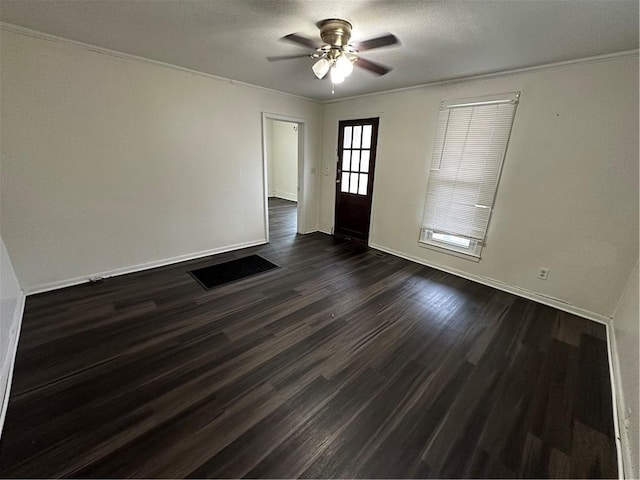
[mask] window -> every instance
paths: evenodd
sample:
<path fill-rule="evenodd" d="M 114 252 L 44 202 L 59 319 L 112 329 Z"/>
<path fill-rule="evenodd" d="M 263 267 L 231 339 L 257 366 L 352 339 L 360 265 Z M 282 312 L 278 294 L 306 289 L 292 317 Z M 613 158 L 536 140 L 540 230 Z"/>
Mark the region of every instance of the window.
<path fill-rule="evenodd" d="M 425 203 L 424 213 L 419 241 L 426 246 L 476 259 L 480 258 L 492 209 L 504 158 L 520 92 L 509 94 L 456 101 L 443 102 L 440 110 Z"/>
<path fill-rule="evenodd" d="M 367 196 L 369 176 L 369 167 L 371 151 L 372 129 L 372 124 L 360 124 L 344 127 L 342 151 L 342 165 L 338 167 L 342 174 L 340 184 L 340 191 L 343 193 L 348 193 Z"/>

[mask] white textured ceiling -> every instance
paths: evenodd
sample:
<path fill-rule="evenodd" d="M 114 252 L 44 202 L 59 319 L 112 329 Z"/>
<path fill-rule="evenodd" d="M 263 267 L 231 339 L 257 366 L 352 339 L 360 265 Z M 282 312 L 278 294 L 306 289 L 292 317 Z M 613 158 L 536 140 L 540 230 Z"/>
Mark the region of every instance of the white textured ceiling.
<path fill-rule="evenodd" d="M 86 43 L 187 68 L 319 100 L 344 97 L 487 73 L 605 54 L 638 48 L 638 0 L 505 0 L 499 1 L 297 0 L 0 0 L 0 21 Z M 316 21 L 333 17 L 344 18 L 353 24 L 352 42 L 391 32 L 400 39 L 401 45 L 363 53 L 362 57 L 394 67 L 389 74 L 380 78 L 358 68 L 331 96 L 329 81 L 316 80 L 311 70 L 312 59 L 304 58 L 268 63 L 265 56 L 305 53 L 305 49 L 277 39 L 295 31 L 319 40 Z"/>

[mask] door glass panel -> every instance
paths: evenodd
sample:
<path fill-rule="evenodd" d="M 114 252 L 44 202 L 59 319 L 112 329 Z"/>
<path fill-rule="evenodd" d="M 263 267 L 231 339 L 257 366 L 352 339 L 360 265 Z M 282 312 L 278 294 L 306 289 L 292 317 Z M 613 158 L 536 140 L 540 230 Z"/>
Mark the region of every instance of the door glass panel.
<path fill-rule="evenodd" d="M 367 193 L 367 189 L 368 175 L 366 174 L 360 174 L 360 178 L 359 185 L 358 194 L 362 195 L 366 195 Z"/>
<path fill-rule="evenodd" d="M 362 142 L 362 148 L 370 148 L 371 146 L 372 125 L 365 125 L 364 127 L 363 125 Z"/>
<path fill-rule="evenodd" d="M 356 150 L 352 152 L 351 167 L 351 171 L 359 171 L 359 163 L 360 151 Z"/>
<path fill-rule="evenodd" d="M 341 186 L 341 192 L 348 192 L 349 190 L 348 185 L 349 187 L 349 173 L 344 172 L 342 173 Z"/>
<path fill-rule="evenodd" d="M 358 180 L 359 174 L 355 173 L 351 173 L 350 184 L 349 193 L 357 193 L 358 191 Z"/>
<path fill-rule="evenodd" d="M 347 171 L 351 170 L 350 166 L 351 164 L 351 150 L 344 150 L 343 153 L 343 161 L 342 170 L 346 170 Z"/>
<path fill-rule="evenodd" d="M 345 127 L 344 130 L 344 137 L 343 148 L 350 148 L 351 146 L 352 131 L 352 127 Z"/>
<path fill-rule="evenodd" d="M 362 150 L 361 152 L 360 165 L 360 169 L 358 169 L 362 172 L 368 172 L 369 170 L 369 165 L 370 151 L 368 150 Z"/>
<path fill-rule="evenodd" d="M 363 126 L 354 126 L 353 129 L 353 148 L 360 148 L 361 141 L 362 127 Z"/>

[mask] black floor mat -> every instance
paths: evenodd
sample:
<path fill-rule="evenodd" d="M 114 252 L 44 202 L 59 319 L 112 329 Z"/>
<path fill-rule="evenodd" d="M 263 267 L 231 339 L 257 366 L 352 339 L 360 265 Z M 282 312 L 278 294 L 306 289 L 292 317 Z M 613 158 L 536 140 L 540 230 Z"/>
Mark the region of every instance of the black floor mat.
<path fill-rule="evenodd" d="M 194 270 L 189 273 L 206 289 L 211 289 L 229 283 L 254 275 L 262 273 L 279 267 L 258 255 L 253 255 L 215 265 Z"/>

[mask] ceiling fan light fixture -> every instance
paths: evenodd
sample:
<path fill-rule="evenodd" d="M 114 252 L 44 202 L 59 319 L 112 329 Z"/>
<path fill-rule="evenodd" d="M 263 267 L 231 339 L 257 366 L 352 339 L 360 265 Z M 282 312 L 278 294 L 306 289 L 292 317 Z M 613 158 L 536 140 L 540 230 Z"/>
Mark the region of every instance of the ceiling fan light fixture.
<path fill-rule="evenodd" d="M 391 68 L 360 57 L 358 53 L 384 47 L 399 44 L 398 39 L 392 33 L 358 42 L 354 44 L 350 43 L 352 26 L 348 21 L 337 18 L 329 18 L 316 23 L 320 31 L 320 38 L 323 44 L 318 44 L 317 40 L 297 33 L 288 34 L 281 38 L 307 48 L 312 48 L 311 52 L 305 55 L 294 55 L 266 58 L 270 61 L 307 56 L 315 60 L 311 70 L 318 79 L 326 78 L 329 72 L 332 86 L 332 94 L 336 84 L 341 84 L 352 72 L 355 65 L 375 75 L 381 76 L 390 72 Z"/>
<path fill-rule="evenodd" d="M 345 54 L 341 54 L 336 60 L 334 69 L 335 68 L 343 78 L 347 77 L 352 73 L 353 69 L 353 63 Z"/>
<path fill-rule="evenodd" d="M 329 70 L 331 66 L 331 62 L 324 58 L 319 59 L 312 67 L 314 73 L 318 79 L 322 79 L 326 75 Z"/>
<path fill-rule="evenodd" d="M 339 84 L 343 82 L 344 82 L 345 78 L 335 65 L 331 68 L 330 74 L 330 78 L 332 83 L 335 84 Z"/>

